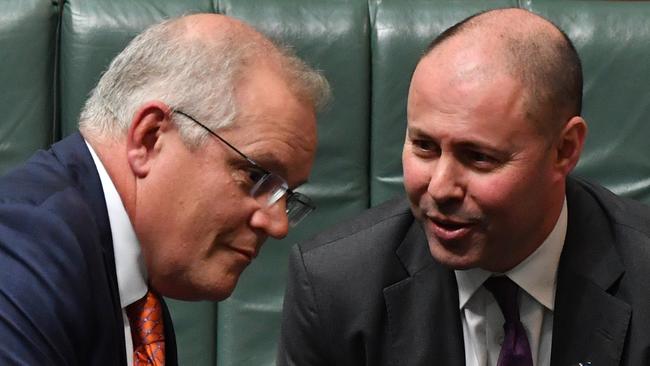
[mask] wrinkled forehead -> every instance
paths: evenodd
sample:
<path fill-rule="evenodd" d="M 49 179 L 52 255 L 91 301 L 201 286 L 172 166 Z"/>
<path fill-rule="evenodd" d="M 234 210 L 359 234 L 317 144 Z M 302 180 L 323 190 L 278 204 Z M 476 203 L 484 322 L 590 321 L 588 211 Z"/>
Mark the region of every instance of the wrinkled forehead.
<path fill-rule="evenodd" d="M 305 181 L 313 162 L 316 146 L 316 126 L 314 105 L 298 98 L 289 87 L 287 80 L 274 68 L 262 66 L 256 68 L 252 68 L 238 84 L 235 94 L 237 100 L 238 110 L 235 122 L 228 130 L 233 139 L 233 143 L 238 143 L 244 152 L 254 158 L 275 166 L 277 174 L 282 174 L 291 183 Z"/>
<path fill-rule="evenodd" d="M 473 47 L 468 47 L 461 42 L 450 42 L 440 46 L 420 60 L 413 74 L 409 91 L 409 103 L 416 96 L 420 98 L 435 97 L 440 98 L 455 97 L 460 99 L 472 97 L 472 94 L 493 86 L 506 80 L 511 81 L 512 78 L 501 65 L 499 58 L 489 51 L 486 46 L 480 45 Z M 509 82 L 512 86 L 516 84 Z"/>
<path fill-rule="evenodd" d="M 534 89 L 522 78 L 519 71 L 513 68 L 508 64 L 507 57 L 494 50 L 489 44 L 472 46 L 462 42 L 450 42 L 424 57 L 418 64 L 413 75 L 409 91 L 408 108 L 412 108 L 415 101 L 421 102 L 431 98 L 456 102 L 462 100 L 469 102 L 475 97 L 495 97 L 495 103 L 512 98 L 518 98 L 521 106 L 524 119 L 533 124 L 540 133 L 548 133 L 546 117 L 549 109 L 548 105 L 536 103 L 540 98 L 536 97 Z"/>

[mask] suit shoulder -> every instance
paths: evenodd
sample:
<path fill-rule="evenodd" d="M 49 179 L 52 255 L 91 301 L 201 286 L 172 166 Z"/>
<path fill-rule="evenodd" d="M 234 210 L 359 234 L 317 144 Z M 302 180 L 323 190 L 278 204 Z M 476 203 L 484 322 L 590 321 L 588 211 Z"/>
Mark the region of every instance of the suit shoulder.
<path fill-rule="evenodd" d="M 53 256 L 61 256 L 64 262 L 73 261 L 81 256 L 79 252 L 97 241 L 96 236 L 97 231 L 92 212 L 88 206 L 74 189 L 70 188 L 55 193 L 49 196 L 43 201 L 38 203 L 14 201 L 10 202 L 0 202 L 0 245 L 8 249 L 19 251 L 34 251 L 34 256 L 42 256 L 45 262 Z"/>
<path fill-rule="evenodd" d="M 300 244 L 301 250 L 305 252 L 324 246 L 335 244 L 339 242 L 380 240 L 382 239 L 390 241 L 389 237 L 394 238 L 395 234 L 386 236 L 389 233 L 399 234 L 405 233 L 413 222 L 413 217 L 407 200 L 403 198 L 399 198 L 391 200 L 380 205 L 367 210 L 354 218 L 346 222 L 338 224 L 331 228 L 317 235 L 310 240 Z"/>
<path fill-rule="evenodd" d="M 306 271 L 310 273 L 311 278 L 315 283 L 345 283 L 351 278 L 356 278 L 355 285 L 350 284 L 347 290 L 361 292 L 378 290 L 407 275 L 396 253 L 398 248 L 404 241 L 415 220 L 405 199 L 387 202 L 367 211 L 349 221 L 339 225 L 317 236 L 312 240 L 298 245 L 299 252 Z"/>
<path fill-rule="evenodd" d="M 43 360 L 25 363 L 34 364 L 62 364 L 65 351 L 74 349 L 88 339 L 86 333 L 87 325 L 92 319 L 96 306 L 94 299 L 107 281 L 96 272 L 103 270 L 103 255 L 93 228 L 90 212 L 71 190 L 67 190 L 53 195 L 38 205 L 27 202 L 0 203 L 0 259 L 0 290 L 10 302 L 0 301 L 0 310 L 10 321 L 11 327 L 0 326 L 4 344 L 0 348 L 0 354 L 9 351 L 30 357 L 46 357 L 47 361 Z M 61 203 L 71 208 L 60 215 Z M 67 357 L 71 360 L 73 355 L 69 353 Z"/>
<path fill-rule="evenodd" d="M 70 179 L 62 168 L 61 164 L 51 152 L 41 150 L 36 153 L 24 164 L 10 171 L 4 176 L 0 178 L 0 204 L 5 203 L 23 203 L 35 205 L 40 205 L 58 192 L 67 188 L 71 185 Z"/>
<path fill-rule="evenodd" d="M 591 195 L 596 198 L 597 202 L 606 213 L 612 223 L 620 229 L 627 229 L 636 231 L 650 240 L 650 207 L 641 202 L 617 195 L 602 186 L 581 180 L 578 180 L 578 184 Z"/>
<path fill-rule="evenodd" d="M 69 272 L 64 275 L 71 280 L 88 269 L 80 265 L 91 257 L 100 256 L 99 233 L 95 212 L 77 186 L 73 184 L 63 170 L 52 166 L 56 165 L 50 153 L 45 151 L 38 153 L 23 166 L 15 170 L 0 180 L 0 245 L 5 251 L 14 252 L 16 259 L 24 255 L 26 259 L 24 263 L 39 262 L 33 269 L 49 271 L 53 269 Z M 51 280 L 57 276 L 48 275 Z M 61 264 L 53 267 L 53 262 Z M 15 263 L 17 269 L 21 262 Z"/>
<path fill-rule="evenodd" d="M 396 251 L 404 241 L 415 222 L 405 198 L 388 202 L 366 211 L 348 222 L 339 225 L 317 236 L 313 240 L 299 244 L 290 257 L 290 280 L 308 287 L 322 310 L 348 306 L 351 309 L 379 310 L 375 305 L 381 303 L 383 289 L 407 277 L 408 273 Z"/>

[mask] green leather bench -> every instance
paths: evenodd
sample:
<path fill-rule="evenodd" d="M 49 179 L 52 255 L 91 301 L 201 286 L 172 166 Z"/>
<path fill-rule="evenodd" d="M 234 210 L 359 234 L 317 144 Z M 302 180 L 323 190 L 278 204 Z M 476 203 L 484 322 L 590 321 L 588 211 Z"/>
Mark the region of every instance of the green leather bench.
<path fill-rule="evenodd" d="M 319 148 L 313 174 L 304 191 L 315 198 L 319 209 L 283 241 L 269 241 L 255 263 L 244 273 L 233 296 L 222 303 L 190 303 L 170 301 L 177 334 L 181 365 L 274 365 L 288 250 L 292 244 L 402 192 L 400 156 L 405 124 L 406 94 L 411 73 L 425 45 L 445 28 L 475 12 L 495 7 L 520 6 L 541 14 L 560 25 L 574 41 L 583 61 L 585 80 L 584 113 L 590 128 L 586 150 L 575 173 L 599 182 L 618 193 L 650 204 L 650 91 L 650 3 L 593 1 L 540 1 L 328 0 L 20 0 L 0 0 L 0 110 L 4 111 L 0 127 L 0 174 L 28 158 L 37 148 L 43 148 L 75 130 L 80 107 L 110 60 L 135 35 L 150 24 L 168 17 L 197 12 L 222 13 L 245 20 L 275 40 L 295 47 L 296 53 L 326 74 L 333 87 L 334 101 L 319 117 Z"/>

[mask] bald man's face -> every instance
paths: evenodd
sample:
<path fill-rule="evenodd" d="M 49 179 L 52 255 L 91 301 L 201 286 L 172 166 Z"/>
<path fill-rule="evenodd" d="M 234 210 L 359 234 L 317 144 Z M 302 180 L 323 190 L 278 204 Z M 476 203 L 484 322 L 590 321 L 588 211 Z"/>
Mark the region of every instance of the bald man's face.
<path fill-rule="evenodd" d="M 555 169 L 547 141 L 527 118 L 524 106 L 525 92 L 519 82 L 490 68 L 489 57 L 481 50 L 470 50 L 453 44 L 434 51 L 420 62 L 413 76 L 408 103 L 408 125 L 403 154 L 404 183 L 416 218 L 421 222 L 427 237 L 431 254 L 440 262 L 454 269 L 464 269 L 478 267 L 493 271 L 504 271 L 513 267 L 535 250 L 543 241 L 556 223 L 556 207 L 561 207 L 563 196 L 563 175 Z"/>

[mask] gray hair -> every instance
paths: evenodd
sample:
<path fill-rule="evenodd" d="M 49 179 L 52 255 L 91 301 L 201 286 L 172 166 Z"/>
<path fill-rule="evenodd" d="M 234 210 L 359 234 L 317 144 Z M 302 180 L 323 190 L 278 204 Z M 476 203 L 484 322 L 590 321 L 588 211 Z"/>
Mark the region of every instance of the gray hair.
<path fill-rule="evenodd" d="M 212 37 L 187 37 L 176 19 L 170 19 L 149 28 L 132 40 L 129 44 L 111 63 L 91 93 L 81 113 L 79 128 L 85 135 L 112 138 L 118 138 L 127 132 L 134 114 L 143 103 L 153 100 L 161 100 L 175 110 L 181 110 L 203 122 L 213 130 L 231 125 L 237 117 L 238 107 L 235 95 L 235 87 L 240 76 L 256 57 L 267 57 L 269 48 L 253 37 L 234 37 L 228 34 Z M 276 47 L 277 59 L 289 87 L 298 98 L 312 104 L 316 109 L 326 104 L 330 94 L 329 85 L 324 77 L 285 49 Z M 208 133 L 180 114 L 173 114 L 172 120 L 185 144 L 192 148 L 200 146 Z"/>

